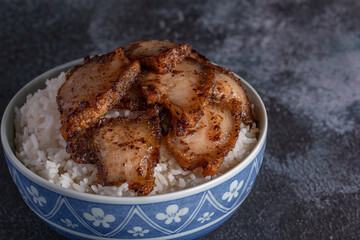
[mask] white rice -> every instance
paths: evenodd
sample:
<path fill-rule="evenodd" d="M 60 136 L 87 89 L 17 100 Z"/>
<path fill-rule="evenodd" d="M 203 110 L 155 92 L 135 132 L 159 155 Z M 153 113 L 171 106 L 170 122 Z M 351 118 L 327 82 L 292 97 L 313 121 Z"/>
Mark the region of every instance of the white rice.
<path fill-rule="evenodd" d="M 71 160 L 69 154 L 65 151 L 66 144 L 59 131 L 60 127 L 60 117 L 56 102 L 56 96 L 59 88 L 65 80 L 65 73 L 61 73 L 58 77 L 46 81 L 46 89 L 42 90 L 38 90 L 35 94 L 27 96 L 27 101 L 20 109 L 16 108 L 15 125 L 16 137 L 15 135 L 16 154 L 26 167 L 38 175 L 51 182 L 60 186 L 82 192 L 104 195 L 115 196 L 135 196 L 135 192 L 128 189 L 128 184 L 125 183 L 120 186 L 104 186 L 97 184 L 97 169 L 95 165 L 89 164 L 78 164 Z M 215 176 L 203 178 L 201 169 L 196 169 L 192 171 L 187 171 L 183 170 L 172 156 L 168 152 L 163 145 L 160 150 L 160 160 L 154 171 L 155 181 L 154 190 L 148 195 L 154 195 L 172 192 L 198 185 L 218 176 L 224 173 L 239 163 L 246 157 L 257 142 L 256 136 L 259 130 L 254 123 L 253 127 L 242 125 L 238 140 L 234 148 L 225 159 L 219 171 Z M 116 117 L 122 115 L 128 116 L 131 112 L 111 112 L 107 117 Z"/>

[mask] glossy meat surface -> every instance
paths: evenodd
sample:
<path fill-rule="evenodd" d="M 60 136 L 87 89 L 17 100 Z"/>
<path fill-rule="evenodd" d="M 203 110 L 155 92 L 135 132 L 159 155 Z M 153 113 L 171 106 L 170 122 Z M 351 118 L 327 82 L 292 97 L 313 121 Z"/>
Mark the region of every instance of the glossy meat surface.
<path fill-rule="evenodd" d="M 182 168 L 191 170 L 197 167 L 201 167 L 204 169 L 203 176 L 212 175 L 217 172 L 224 158 L 227 154 L 234 146 L 238 136 L 239 126 L 239 121 L 233 114 L 230 108 L 225 105 L 214 104 L 210 103 L 204 110 L 204 115 L 193 128 L 189 128 L 181 129 L 181 125 L 176 124 L 177 119 L 173 125 L 173 127 L 166 140 L 168 148 L 172 153 Z"/>
<path fill-rule="evenodd" d="M 139 40 L 127 46 L 124 50 L 127 57 L 132 60 L 140 60 L 141 64 L 146 67 L 151 69 L 158 73 L 164 73 L 168 72 L 174 68 L 177 64 L 182 62 L 185 58 L 189 56 L 191 51 L 191 47 L 189 44 L 185 44 L 181 45 L 168 40 Z"/>
<path fill-rule="evenodd" d="M 185 61 L 175 67 L 171 72 L 164 74 L 157 74 L 153 72 L 146 72 L 138 79 L 148 103 L 153 104 L 157 103 L 164 105 L 164 107 L 170 110 L 171 114 L 175 117 L 184 125 L 190 127 L 195 126 L 197 121 L 202 117 L 203 113 L 202 108 L 207 105 L 210 98 L 210 92 L 214 84 L 214 72 L 212 68 L 201 65 L 196 61 L 188 57 Z"/>
<path fill-rule="evenodd" d="M 250 124 L 254 122 L 254 119 L 252 111 L 252 106 L 250 100 L 242 86 L 241 79 L 237 78 L 231 71 L 223 67 L 216 65 L 212 64 L 207 58 L 198 52 L 196 50 L 192 49 L 190 56 L 197 61 L 203 65 L 208 66 L 214 69 L 214 80 L 215 84 L 211 94 L 212 101 L 215 101 L 219 103 L 230 103 L 233 112 L 239 116 L 241 121 L 246 124 Z"/>
<path fill-rule="evenodd" d="M 252 112 L 252 108 L 250 100 L 246 93 L 246 92 L 242 86 L 240 78 L 235 77 L 233 73 L 228 70 L 218 66 L 214 66 L 215 70 L 215 85 L 213 89 L 212 96 L 212 100 L 221 103 L 230 103 L 233 112 L 238 115 L 241 121 L 246 124 L 250 124 L 254 122 L 254 118 Z"/>
<path fill-rule="evenodd" d="M 137 61 L 130 62 L 125 56 L 121 48 L 118 48 L 107 54 L 90 58 L 85 58 L 84 64 L 76 67 L 67 74 L 67 79 L 58 91 L 57 100 L 58 107 L 61 115 L 61 133 L 66 141 L 73 137 L 76 136 L 96 123 L 114 104 L 120 100 L 128 89 L 136 79 L 140 71 L 140 63 Z"/>
<path fill-rule="evenodd" d="M 154 183 L 153 171 L 158 161 L 160 142 L 160 129 L 158 119 L 153 120 L 144 118 L 136 120 L 131 120 L 123 118 L 117 118 L 94 131 L 93 140 L 93 148 L 98 159 L 97 164 L 99 172 L 98 174 L 100 182 L 104 185 L 120 185 L 126 181 L 129 185 L 129 189 L 135 190 L 138 195 L 146 195 L 152 191 Z"/>

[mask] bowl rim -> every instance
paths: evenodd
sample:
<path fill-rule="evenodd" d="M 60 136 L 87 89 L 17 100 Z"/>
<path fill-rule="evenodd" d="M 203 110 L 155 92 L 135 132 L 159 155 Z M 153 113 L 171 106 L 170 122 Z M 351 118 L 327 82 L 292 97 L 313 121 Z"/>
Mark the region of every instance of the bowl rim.
<path fill-rule="evenodd" d="M 3 114 L 1 122 L 1 139 L 4 152 L 7 158 L 21 174 L 40 186 L 49 190 L 68 197 L 89 202 L 94 202 L 108 204 L 144 204 L 168 201 L 182 198 L 208 190 L 230 179 L 248 166 L 258 154 L 261 150 L 266 141 L 268 126 L 268 120 L 265 106 L 259 95 L 254 88 L 241 77 L 234 73 L 236 77 L 240 78 L 247 93 L 251 92 L 252 102 L 255 98 L 259 105 L 259 115 L 262 115 L 263 121 L 258 127 L 260 130 L 258 141 L 255 146 L 244 160 L 225 173 L 209 181 L 193 187 L 174 192 L 151 196 L 133 197 L 128 197 L 106 196 L 89 193 L 84 193 L 74 190 L 65 188 L 50 182 L 28 169 L 16 156 L 12 150 L 9 143 L 6 132 L 6 128 L 13 126 L 12 128 L 15 129 L 13 119 L 9 119 L 15 108 L 15 102 L 19 99 L 26 99 L 25 93 L 33 86 L 43 83 L 47 80 L 59 76 L 54 74 L 61 71 L 65 72 L 76 65 L 82 64 L 83 58 L 71 61 L 58 66 L 51 69 L 34 78 L 18 91 L 8 104 Z M 31 92 L 33 95 L 36 91 Z"/>

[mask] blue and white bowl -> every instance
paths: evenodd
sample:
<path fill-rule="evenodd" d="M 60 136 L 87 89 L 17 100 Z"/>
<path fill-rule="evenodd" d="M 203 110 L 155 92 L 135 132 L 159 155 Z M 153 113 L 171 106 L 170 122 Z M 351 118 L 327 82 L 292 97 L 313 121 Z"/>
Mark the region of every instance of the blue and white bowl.
<path fill-rule="evenodd" d="M 251 190 L 262 162 L 266 142 L 267 128 L 267 117 L 265 107 L 258 94 L 248 83 L 243 80 L 243 85 L 255 107 L 255 112 L 260 130 L 258 142 L 246 159 L 225 174 L 204 184 L 177 192 L 155 196 L 137 197 L 110 197 L 78 192 L 60 187 L 43 179 L 25 167 L 17 158 L 14 153 L 14 108 L 22 106 L 25 102 L 27 94 L 36 92 L 39 88 L 45 88 L 45 80 L 58 76 L 61 72 L 66 71 L 82 61 L 76 60 L 55 68 L 37 77 L 20 90 L 11 101 L 4 112 L 1 124 L 1 138 L 6 160 L 12 177 L 22 197 L 28 206 L 48 225 L 66 237 L 74 239 L 194 239 L 210 232 L 226 221 L 239 207 Z"/>

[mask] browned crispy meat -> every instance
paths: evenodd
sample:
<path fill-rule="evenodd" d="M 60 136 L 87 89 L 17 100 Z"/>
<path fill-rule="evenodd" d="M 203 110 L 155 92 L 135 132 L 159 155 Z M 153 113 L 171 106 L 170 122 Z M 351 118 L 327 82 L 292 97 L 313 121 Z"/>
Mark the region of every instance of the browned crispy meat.
<path fill-rule="evenodd" d="M 220 66 L 212 64 L 207 58 L 198 52 L 196 50 L 192 49 L 190 54 L 191 58 L 195 59 L 203 65 L 209 66 L 214 68 L 215 76 L 215 85 L 211 92 L 212 97 L 212 101 L 215 101 L 219 103 L 228 102 L 226 103 L 231 103 L 232 111 L 240 117 L 241 121 L 246 124 L 250 124 L 254 122 L 254 118 L 252 113 L 252 109 L 250 100 L 242 86 L 241 80 L 238 78 L 229 70 Z"/>
<path fill-rule="evenodd" d="M 71 154 L 71 159 L 78 163 L 88 164 L 89 163 L 95 164 L 97 160 L 96 156 L 95 156 L 91 146 L 92 131 L 91 130 L 76 137 L 70 138 L 67 142 L 66 151 Z"/>
<path fill-rule="evenodd" d="M 84 59 L 84 64 L 76 67 L 67 74 L 67 79 L 58 91 L 57 100 L 58 107 L 61 115 L 61 133 L 65 140 L 69 140 L 78 135 L 99 121 L 99 120 L 114 104 L 120 100 L 136 79 L 140 71 L 140 63 L 137 61 L 130 62 L 126 57 L 120 47 L 109 53 L 100 56 L 88 57 Z"/>
<path fill-rule="evenodd" d="M 167 40 L 141 40 L 127 46 L 123 52 L 121 46 L 108 54 L 85 58 L 83 64 L 76 67 L 67 74 L 67 79 L 58 92 L 57 102 L 61 117 L 61 133 L 67 143 L 67 152 L 71 153 L 72 159 L 79 163 L 95 163 L 98 168 L 98 181 L 103 185 L 120 185 L 125 182 L 129 183 L 129 188 L 135 191 L 137 195 L 147 195 L 152 191 L 154 184 L 154 168 L 158 162 L 161 136 L 165 138 L 166 145 L 182 168 L 191 170 L 201 166 L 204 176 L 213 175 L 219 170 L 224 158 L 235 145 L 240 127 L 240 123 L 251 124 L 254 120 L 249 99 L 239 79 L 227 69 L 214 65 L 202 55 L 186 44 L 181 45 Z M 117 109 L 134 111 L 127 117 L 108 118 Z M 140 73 L 140 62 L 143 69 Z"/>
<path fill-rule="evenodd" d="M 210 91 L 212 90 L 214 83 L 214 72 L 212 68 L 200 64 L 196 61 L 190 58 L 188 58 L 176 66 L 171 72 L 163 74 L 157 74 L 153 72 L 145 72 L 139 79 L 139 83 L 149 104 L 161 104 L 166 108 L 170 110 L 171 114 L 177 118 L 184 126 L 193 127 L 203 114 L 202 108 L 207 105 L 210 98 Z"/>
<path fill-rule="evenodd" d="M 204 110 L 204 115 L 193 128 L 182 128 L 182 125 L 176 124 L 177 120 L 173 120 L 173 127 L 166 139 L 168 149 L 171 151 L 181 167 L 188 170 L 192 170 L 198 167 L 204 168 L 203 175 L 206 176 L 215 174 L 218 170 L 224 158 L 227 154 L 235 145 L 240 127 L 240 123 L 227 104 L 216 104 L 210 103 Z"/>
<path fill-rule="evenodd" d="M 254 122 L 254 118 L 252 112 L 252 108 L 250 100 L 241 84 L 241 80 L 235 76 L 232 72 L 226 69 L 219 66 L 214 66 L 215 70 L 215 85 L 213 89 L 212 96 L 212 101 L 220 103 L 230 103 L 233 113 L 237 115 L 242 122 L 248 125 Z"/>
<path fill-rule="evenodd" d="M 129 189 L 136 191 L 137 195 L 147 195 L 152 191 L 154 183 L 154 178 L 153 173 L 159 157 L 160 137 L 160 129 L 158 117 L 150 118 L 141 118 L 136 120 L 131 120 L 123 118 L 118 118 L 114 119 L 108 123 L 94 131 L 93 140 L 92 139 L 93 148 L 98 159 L 97 164 L 99 172 L 98 176 L 102 185 L 120 185 L 126 181 L 129 185 Z"/>
<path fill-rule="evenodd" d="M 185 44 L 181 45 L 167 40 L 140 40 L 131 44 L 124 48 L 125 53 L 128 58 L 132 60 L 140 60 L 141 64 L 146 67 L 151 69 L 158 73 L 164 73 L 168 72 L 174 68 L 177 64 L 182 62 L 186 57 L 190 55 L 191 47 L 189 44 Z"/>
<path fill-rule="evenodd" d="M 190 56 L 192 58 L 196 60 L 203 65 L 208 65 L 212 66 L 213 64 L 203 55 L 194 49 L 191 49 Z"/>
<path fill-rule="evenodd" d="M 219 66 L 214 65 L 198 52 L 192 49 L 191 58 L 205 66 L 210 67 L 214 72 L 214 86 L 210 90 L 211 99 L 210 104 L 204 107 L 204 115 L 195 126 L 191 127 L 186 126 L 173 119 L 173 128 L 167 137 L 167 144 L 168 148 L 174 155 L 180 165 L 185 169 L 193 169 L 198 167 L 202 167 L 204 176 L 216 174 L 224 158 L 230 150 L 232 150 L 236 142 L 240 128 L 240 123 L 251 124 L 254 120 L 251 108 L 251 103 L 245 91 L 242 87 L 241 80 L 237 78 L 228 70 Z"/>

